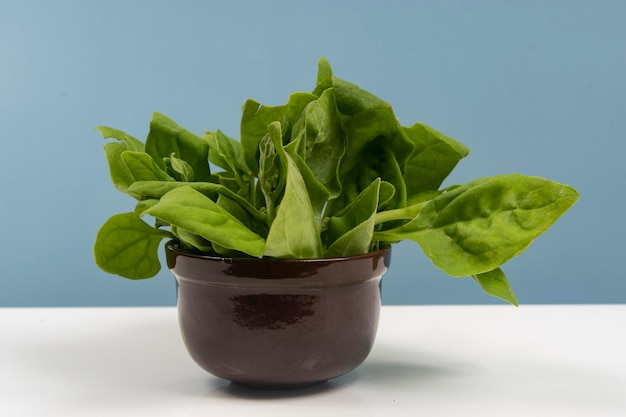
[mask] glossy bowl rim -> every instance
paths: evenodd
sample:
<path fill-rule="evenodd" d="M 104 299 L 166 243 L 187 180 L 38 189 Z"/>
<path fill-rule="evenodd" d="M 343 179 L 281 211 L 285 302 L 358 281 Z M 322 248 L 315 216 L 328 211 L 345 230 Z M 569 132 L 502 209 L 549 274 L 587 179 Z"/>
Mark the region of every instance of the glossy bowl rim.
<path fill-rule="evenodd" d="M 236 262 L 266 262 L 289 263 L 331 263 L 375 257 L 384 254 L 392 249 L 390 245 L 380 249 L 363 254 L 349 256 L 339 257 L 313 258 L 278 258 L 264 257 L 260 258 L 250 257 L 230 257 L 216 256 L 199 253 L 195 253 L 179 248 L 177 240 L 171 240 L 165 243 L 165 249 L 174 253 L 191 258 L 202 259 L 219 262 L 231 263 Z"/>

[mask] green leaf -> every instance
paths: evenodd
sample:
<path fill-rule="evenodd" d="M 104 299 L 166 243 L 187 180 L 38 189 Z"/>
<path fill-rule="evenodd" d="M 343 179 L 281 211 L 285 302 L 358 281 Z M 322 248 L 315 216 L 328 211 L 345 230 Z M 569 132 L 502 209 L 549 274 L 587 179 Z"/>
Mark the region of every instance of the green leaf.
<path fill-rule="evenodd" d="M 134 151 L 143 152 L 145 148 L 144 143 L 131 136 L 120 130 L 114 128 L 103 126 L 99 126 L 95 128 L 101 133 L 102 137 L 106 139 L 109 138 L 117 139 L 121 143 L 125 144 L 125 150 L 130 150 Z"/>
<path fill-rule="evenodd" d="M 217 200 L 217 204 L 236 218 L 251 230 L 260 236 L 264 237 L 267 236 L 268 230 L 267 223 L 262 219 L 256 218 L 250 214 L 250 212 L 243 207 L 239 202 L 222 194 L 220 194 Z"/>
<path fill-rule="evenodd" d="M 264 106 L 254 100 L 250 99 L 244 104 L 242 117 L 240 125 L 241 143 L 243 150 L 245 160 L 247 165 L 254 174 L 258 173 L 259 167 L 259 145 L 262 139 L 267 133 L 269 125 L 273 122 L 280 122 L 284 138 L 289 138 L 291 134 L 291 130 L 293 126 L 299 118 L 306 105 L 317 98 L 314 94 L 298 92 L 290 95 L 288 103 L 280 106 Z"/>
<path fill-rule="evenodd" d="M 159 199 L 171 191 L 178 188 L 185 187 L 189 187 L 201 193 L 216 202 L 220 194 L 233 199 L 238 203 L 249 213 L 258 220 L 265 221 L 267 217 L 258 210 L 248 201 L 223 185 L 214 183 L 204 182 L 185 182 L 163 181 L 140 181 L 133 184 L 129 187 L 128 192 L 143 199 Z"/>
<path fill-rule="evenodd" d="M 339 177 L 339 165 L 346 148 L 346 141 L 338 111 L 337 111 L 333 89 L 328 89 L 323 92 L 319 99 L 309 103 L 304 110 L 301 117 L 294 127 L 291 142 L 286 146 L 287 150 L 299 155 L 306 163 L 315 176 L 330 192 L 331 199 L 337 196 L 341 193 L 341 185 Z"/>
<path fill-rule="evenodd" d="M 94 247 L 95 262 L 105 272 L 116 274 L 129 279 L 143 279 L 153 277 L 160 270 L 161 266 L 158 257 L 158 250 L 160 242 L 163 238 L 172 238 L 170 233 L 149 226 L 133 213 L 125 213 L 112 216 L 99 230 Z"/>
<path fill-rule="evenodd" d="M 318 71 L 318 84 L 313 92 L 318 97 L 322 95 L 323 91 L 332 88 L 335 90 L 339 112 L 345 115 L 354 115 L 365 110 L 379 108 L 392 108 L 388 103 L 354 84 L 333 76 L 328 79 L 328 75 L 331 73 L 330 66 L 320 65 Z"/>
<path fill-rule="evenodd" d="M 566 211 L 578 200 L 578 194 L 573 188 L 541 178 L 512 174 L 479 179 L 460 186 L 451 187 L 435 198 L 427 202 L 412 221 L 394 229 L 376 232 L 373 239 L 381 241 L 396 241 L 407 239 L 417 242 L 434 264 L 448 274 L 454 276 L 476 275 L 494 270 L 527 248 L 537 236 L 544 232 Z"/>
<path fill-rule="evenodd" d="M 245 162 L 243 149 L 240 143 L 234 139 L 227 136 L 219 130 L 215 132 L 206 132 L 204 138 L 209 145 L 209 161 L 217 166 L 222 168 L 237 175 L 242 175 L 251 174 L 250 170 Z"/>
<path fill-rule="evenodd" d="M 423 124 L 417 123 L 411 127 L 403 127 L 404 131 L 409 139 L 413 142 L 414 148 L 411 157 L 407 162 L 404 176 L 408 195 L 410 196 L 426 191 L 437 190 L 446 178 L 452 171 L 460 160 L 469 154 L 469 149 L 462 144 Z"/>
<path fill-rule="evenodd" d="M 176 157 L 173 153 L 169 158 L 165 158 L 166 166 L 172 170 L 176 175 L 178 180 L 185 182 L 192 182 L 194 179 L 194 173 L 193 169 L 190 164 L 183 160 Z"/>
<path fill-rule="evenodd" d="M 274 144 L 270 136 L 266 135 L 261 141 L 259 145 L 260 154 L 259 155 L 259 161 L 258 182 L 265 201 L 265 207 L 267 211 L 268 221 L 268 225 L 272 223 L 276 214 L 276 208 L 283 195 L 285 184 L 285 174 L 281 175 L 281 163 L 276 151 Z"/>
<path fill-rule="evenodd" d="M 280 158 L 285 178 L 285 190 L 274 220 L 271 225 L 267 238 L 265 256 L 280 258 L 318 258 L 322 256 L 321 230 L 320 219 L 316 217 L 314 208 L 304 179 L 293 156 L 284 151 L 282 144 L 281 126 L 276 122 L 269 125 L 269 134 Z"/>
<path fill-rule="evenodd" d="M 122 160 L 130 172 L 135 182 L 138 181 L 174 181 L 174 179 L 168 175 L 165 171 L 161 169 L 149 155 L 143 152 L 130 151 L 126 151 L 121 154 Z"/>
<path fill-rule="evenodd" d="M 145 152 L 150 155 L 163 171 L 167 168 L 163 158 L 169 158 L 173 153 L 179 158 L 187 162 L 193 169 L 196 181 L 210 181 L 210 172 L 208 160 L 209 146 L 206 141 L 178 125 L 175 122 L 164 115 L 154 112 L 150 127 L 150 131 L 147 138 L 145 148 Z"/>
<path fill-rule="evenodd" d="M 337 217 L 331 217 L 328 221 L 327 237 L 331 243 L 325 254 L 325 257 L 340 257 L 356 255 L 367 253 L 371 248 L 375 222 L 375 217 L 378 204 L 381 180 L 377 178 L 373 183 L 360 194 L 348 207 L 344 215 Z"/>
<path fill-rule="evenodd" d="M 109 171 L 112 182 L 116 188 L 123 193 L 127 193 L 128 188 L 132 185 L 135 179 L 132 173 L 122 158 L 122 154 L 129 150 L 126 144 L 118 142 L 111 142 L 104 145 L 105 154 L 109 169 Z"/>
<path fill-rule="evenodd" d="M 211 244 L 212 243 L 198 235 L 192 233 L 184 229 L 175 226 L 171 226 L 172 232 L 179 241 L 182 247 L 198 251 L 209 254 L 214 252 Z"/>
<path fill-rule="evenodd" d="M 235 217 L 209 198 L 189 186 L 184 186 L 170 191 L 160 199 L 159 203 L 148 209 L 144 213 L 160 219 L 172 225 L 200 236 L 223 247 L 240 251 L 251 256 L 261 257 L 265 249 L 265 242 L 263 238 L 253 232 Z"/>
<path fill-rule="evenodd" d="M 319 96 L 326 89 L 332 87 L 332 78 L 333 74 L 329 62 L 323 57 L 318 60 L 318 69 L 316 85 L 316 91 L 320 92 Z"/>
<path fill-rule="evenodd" d="M 472 278 L 479 283 L 484 292 L 489 295 L 499 298 L 512 304 L 518 306 L 517 300 L 510 286 L 506 276 L 500 268 L 480 274 L 472 275 Z"/>
<path fill-rule="evenodd" d="M 330 203 L 327 212 L 330 216 L 335 215 L 353 200 L 378 177 L 393 187 L 394 193 L 389 195 L 385 203 L 389 208 L 405 207 L 406 203 L 406 190 L 401 167 L 391 144 L 386 138 L 381 136 L 367 144 L 356 157 L 353 157 L 355 161 L 349 170 L 345 170 L 348 163 L 342 164 L 341 182 L 342 186 L 342 194 Z M 344 161 L 349 157 L 345 156 Z"/>

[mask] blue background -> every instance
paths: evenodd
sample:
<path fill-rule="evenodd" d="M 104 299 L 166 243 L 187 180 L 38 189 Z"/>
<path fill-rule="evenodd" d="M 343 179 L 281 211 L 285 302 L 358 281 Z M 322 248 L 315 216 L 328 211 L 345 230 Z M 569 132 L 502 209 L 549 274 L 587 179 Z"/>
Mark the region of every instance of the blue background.
<path fill-rule="evenodd" d="M 237 138 L 241 105 L 249 97 L 270 105 L 283 104 L 291 91 L 309 91 L 314 84 L 319 56 L 328 58 L 337 76 L 352 81 L 391 103 L 404 126 L 420 120 L 465 143 L 473 152 L 460 165 L 447 183 L 465 182 L 476 177 L 516 172 L 542 176 L 577 187 L 582 196 L 578 204 L 524 254 L 504 266 L 520 303 L 626 303 L 626 280 L 623 273 L 624 249 L 626 90 L 626 1 L 227 1 L 1 1 L 0 6 L 0 166 L 2 238 L 0 242 L 0 306 L 133 305 L 174 305 L 175 293 L 172 275 L 165 269 L 153 280 L 135 282 L 104 274 L 93 264 L 92 245 L 98 228 L 113 213 L 130 211 L 134 203 L 111 186 L 97 125 L 109 125 L 144 139 L 153 110 L 162 112 L 196 133 L 218 128 Z M 385 304 L 493 303 L 471 279 L 450 278 L 435 269 L 412 242 L 395 246 L 393 265 L 384 282 Z"/>

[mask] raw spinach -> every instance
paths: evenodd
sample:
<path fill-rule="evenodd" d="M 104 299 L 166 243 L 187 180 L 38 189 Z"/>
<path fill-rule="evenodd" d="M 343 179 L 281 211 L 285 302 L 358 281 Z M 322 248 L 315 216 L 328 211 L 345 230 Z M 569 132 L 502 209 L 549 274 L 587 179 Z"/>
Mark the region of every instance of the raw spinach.
<path fill-rule="evenodd" d="M 440 188 L 447 176 L 470 151 L 464 145 L 422 123 L 402 127 L 388 103 L 352 83 L 335 77 L 326 59 L 320 59 L 314 91 L 292 93 L 284 106 L 265 106 L 251 99 L 244 104 L 240 127 L 240 142 L 217 130 L 196 136 L 160 113 L 154 113 L 145 143 L 119 130 L 107 127 L 97 128 L 105 139 L 115 139 L 104 146 L 113 186 L 137 200 L 134 211 L 113 216 L 99 229 L 94 248 L 96 262 L 103 270 L 131 279 L 149 278 L 159 272 L 158 248 L 162 239 L 174 239 L 182 249 L 210 255 L 279 258 L 343 257 L 362 254 L 405 240 L 415 241 L 433 264 L 451 276 L 472 277 L 486 293 L 517 305 L 516 299 L 501 266 L 526 248 L 576 202 L 579 194 L 572 187 L 541 178 L 512 174 L 477 179 L 464 184 Z M 223 171 L 212 172 L 211 164 Z M 145 221 L 154 218 L 153 227 Z"/>

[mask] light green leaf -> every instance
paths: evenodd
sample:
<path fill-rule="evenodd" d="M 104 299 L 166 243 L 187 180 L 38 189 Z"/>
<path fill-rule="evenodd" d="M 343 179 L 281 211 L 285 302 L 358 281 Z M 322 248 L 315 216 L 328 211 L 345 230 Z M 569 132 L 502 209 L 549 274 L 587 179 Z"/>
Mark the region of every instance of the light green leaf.
<path fill-rule="evenodd" d="M 517 300 L 510 286 L 506 276 L 500 268 L 480 274 L 472 275 L 472 278 L 479 283 L 484 292 L 489 295 L 499 298 L 512 304 L 518 306 Z"/>
<path fill-rule="evenodd" d="M 120 130 L 114 128 L 103 126 L 99 126 L 95 128 L 101 133 L 102 137 L 106 139 L 109 138 L 117 139 L 121 143 L 125 144 L 125 150 L 130 150 L 134 151 L 143 152 L 145 147 L 144 143 L 131 136 Z"/>
<path fill-rule="evenodd" d="M 194 173 L 193 169 L 190 164 L 183 160 L 176 157 L 174 153 L 168 158 L 164 158 L 166 159 L 166 166 L 172 170 L 176 175 L 180 181 L 187 182 L 192 182 L 194 179 Z"/>
<path fill-rule="evenodd" d="M 248 201 L 223 185 L 209 182 L 185 182 L 163 181 L 140 181 L 133 184 L 129 187 L 128 192 L 143 199 L 159 199 L 172 190 L 183 187 L 189 187 L 201 193 L 216 202 L 220 194 L 233 199 L 238 203 L 249 213 L 258 220 L 265 221 L 267 217 L 258 210 Z"/>
<path fill-rule="evenodd" d="M 276 207 L 278 203 L 282 198 L 284 190 L 286 176 L 283 171 L 281 175 L 281 163 L 273 143 L 269 135 L 266 135 L 261 141 L 259 145 L 260 152 L 259 157 L 258 183 L 263 194 L 268 218 L 268 225 L 272 223 L 276 214 Z"/>
<path fill-rule="evenodd" d="M 160 270 L 161 266 L 158 257 L 158 248 L 162 239 L 172 237 L 169 233 L 149 226 L 133 213 L 125 213 L 112 216 L 99 230 L 94 247 L 95 262 L 105 272 L 116 274 L 129 279 L 143 279 L 153 277 Z"/>
<path fill-rule="evenodd" d="M 122 158 L 122 153 L 128 151 L 127 145 L 119 142 L 111 142 L 104 145 L 104 149 L 112 182 L 116 188 L 123 193 L 127 193 L 128 188 L 135 182 L 134 176 L 125 163 Z"/>
<path fill-rule="evenodd" d="M 285 152 L 282 146 L 281 128 L 279 123 L 275 122 L 269 125 L 269 134 L 284 167 L 285 183 L 285 189 L 283 197 L 277 209 L 276 217 L 272 223 L 268 234 L 265 255 L 270 257 L 281 258 L 318 258 L 322 256 L 321 230 L 320 219 L 315 215 L 315 211 L 308 193 L 306 183 L 293 156 Z"/>
<path fill-rule="evenodd" d="M 341 185 L 339 177 L 339 165 L 346 148 L 346 142 L 339 115 L 336 107 L 334 89 L 326 89 L 319 99 L 309 103 L 304 110 L 301 117 L 293 128 L 291 141 L 285 148 L 301 157 L 315 176 L 330 192 L 331 199 L 337 196 L 341 193 Z"/>
<path fill-rule="evenodd" d="M 209 161 L 219 167 L 240 176 L 246 175 L 251 173 L 245 161 L 242 147 L 240 143 L 234 139 L 229 137 L 219 130 L 215 132 L 209 132 L 205 133 L 204 139 L 209 145 Z"/>
<path fill-rule="evenodd" d="M 407 194 L 411 196 L 421 192 L 437 190 L 445 179 L 449 175 L 460 160 L 469 154 L 469 149 L 459 142 L 421 123 L 417 123 L 411 127 L 403 127 L 404 131 L 409 139 L 414 143 L 414 149 L 411 157 L 407 162 L 404 176 L 407 189 Z"/>
<path fill-rule="evenodd" d="M 144 213 L 160 219 L 172 225 L 202 237 L 207 240 L 229 249 L 235 249 L 250 256 L 261 257 L 265 249 L 265 243 L 264 239 L 252 231 L 236 218 L 213 201 L 201 193 L 188 186 L 184 186 L 172 190 L 163 196 L 159 203 L 149 208 Z"/>
<path fill-rule="evenodd" d="M 180 242 L 182 247 L 190 249 L 199 251 L 205 254 L 209 254 L 213 253 L 213 249 L 211 243 L 205 239 L 184 229 L 175 226 L 171 226 L 172 232 L 175 236 Z"/>
<path fill-rule="evenodd" d="M 161 169 L 149 155 L 143 152 L 129 151 L 124 151 L 121 155 L 123 161 L 133 177 L 135 182 L 138 181 L 174 181 L 174 179 Z"/>
<path fill-rule="evenodd" d="M 375 240 L 392 242 L 407 239 L 417 242 L 434 264 L 448 274 L 454 276 L 469 276 L 488 272 L 497 268 L 527 248 L 537 236 L 546 231 L 578 198 L 578 194 L 573 188 L 541 178 L 512 174 L 474 180 L 464 185 L 452 187 L 437 197 L 427 202 L 412 221 L 394 229 L 376 232 L 374 236 Z"/>

